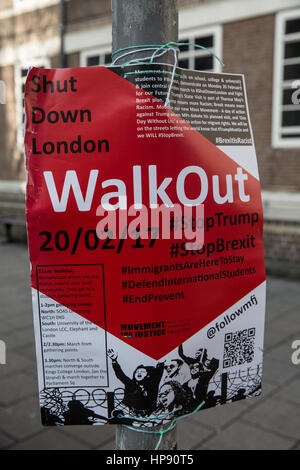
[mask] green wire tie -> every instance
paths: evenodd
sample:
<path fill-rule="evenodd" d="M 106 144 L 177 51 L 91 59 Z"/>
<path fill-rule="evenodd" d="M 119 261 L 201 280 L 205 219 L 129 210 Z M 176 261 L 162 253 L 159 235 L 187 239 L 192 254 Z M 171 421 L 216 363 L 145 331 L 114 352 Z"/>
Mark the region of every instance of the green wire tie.
<path fill-rule="evenodd" d="M 154 450 L 158 450 L 162 440 L 164 434 L 168 432 L 173 429 L 176 425 L 177 421 L 191 415 L 195 414 L 205 403 L 205 401 L 202 401 L 202 403 L 196 407 L 193 411 L 184 415 L 173 419 L 169 427 L 168 426 L 165 430 L 157 431 L 151 431 L 139 429 L 131 426 L 125 425 L 121 425 L 128 429 L 138 432 L 150 434 L 160 434 L 160 436 L 157 444 Z M 161 419 L 175 413 L 175 412 L 181 410 L 178 408 L 167 414 L 155 417 L 151 417 L 147 418 L 147 421 L 159 419 Z M 141 418 L 133 418 L 132 416 L 120 415 L 119 416 L 119 417 L 132 419 L 135 421 L 145 421 L 145 419 Z"/>

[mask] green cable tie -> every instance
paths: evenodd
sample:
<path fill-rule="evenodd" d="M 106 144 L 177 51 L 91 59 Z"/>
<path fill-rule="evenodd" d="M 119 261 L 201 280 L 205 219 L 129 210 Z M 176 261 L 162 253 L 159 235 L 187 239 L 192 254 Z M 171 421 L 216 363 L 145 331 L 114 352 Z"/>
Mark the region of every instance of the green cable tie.
<path fill-rule="evenodd" d="M 201 401 L 203 402 L 199 405 L 191 412 L 178 417 L 175 417 L 170 424 L 171 425 L 164 430 L 158 431 L 150 431 L 143 429 L 136 428 L 132 426 L 125 425 L 121 425 L 128 429 L 132 430 L 136 432 L 140 432 L 148 434 L 160 434 L 160 436 L 157 444 L 154 450 L 158 450 L 158 449 L 160 445 L 164 434 L 168 432 L 173 429 L 176 425 L 177 421 L 191 415 L 195 414 L 205 403 L 205 401 Z M 154 419 L 160 419 L 163 417 L 168 416 L 173 413 L 174 413 L 180 409 L 176 409 L 166 415 L 162 415 L 154 418 L 148 418 L 147 417 L 148 421 Z M 136 421 L 146 421 L 140 418 L 134 418 L 130 416 L 129 416 L 127 417 Z M 125 418 L 126 416 L 120 416 Z"/>
<path fill-rule="evenodd" d="M 124 51 L 131 50 L 135 50 L 149 48 L 149 49 L 158 48 L 153 53 L 150 59 L 149 64 L 145 63 L 145 65 L 152 64 L 155 57 L 162 49 L 175 49 L 179 50 L 180 46 L 191 46 L 202 49 L 207 51 L 215 58 L 216 58 L 221 65 L 224 66 L 223 61 L 213 52 L 209 49 L 205 47 L 195 43 L 175 42 L 170 41 L 169 43 L 158 45 L 153 44 L 145 45 L 129 46 L 125 48 L 121 48 L 116 51 L 112 52 L 112 58 L 117 54 Z M 129 62 L 140 60 L 141 59 L 133 59 Z M 125 67 L 127 63 L 121 65 Z"/>

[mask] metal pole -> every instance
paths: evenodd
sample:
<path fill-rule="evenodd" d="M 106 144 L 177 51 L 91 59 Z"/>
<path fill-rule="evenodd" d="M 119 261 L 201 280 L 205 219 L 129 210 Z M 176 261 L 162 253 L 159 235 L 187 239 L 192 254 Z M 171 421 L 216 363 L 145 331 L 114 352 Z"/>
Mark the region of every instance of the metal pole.
<path fill-rule="evenodd" d="M 178 40 L 178 0 L 112 0 L 112 47 L 113 51 L 130 46 L 140 45 L 161 44 Z M 159 440 L 159 434 L 142 433 L 130 430 L 118 424 L 116 432 L 116 448 L 119 450 L 154 450 Z M 176 427 L 164 434 L 159 449 L 162 450 L 169 450 L 176 449 Z M 172 63 L 173 56 L 170 53 L 170 57 L 164 57 L 164 61 Z M 136 57 L 140 57 L 137 52 Z"/>
<path fill-rule="evenodd" d="M 65 2 L 64 0 L 60 0 L 60 66 L 61 68 L 65 68 L 67 66 L 66 61 L 65 49 L 64 45 L 65 27 Z"/>
<path fill-rule="evenodd" d="M 163 44 L 172 41 L 178 41 L 178 0 L 112 0 L 112 49 L 115 51 L 121 48 L 138 45 Z M 170 55 L 170 61 L 172 61 L 172 55 Z"/>

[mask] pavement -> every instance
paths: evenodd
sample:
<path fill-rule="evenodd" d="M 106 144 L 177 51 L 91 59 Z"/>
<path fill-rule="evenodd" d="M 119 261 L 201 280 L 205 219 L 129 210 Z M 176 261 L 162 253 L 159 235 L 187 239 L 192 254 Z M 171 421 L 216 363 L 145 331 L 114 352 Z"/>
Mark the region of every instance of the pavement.
<path fill-rule="evenodd" d="M 294 340 L 300 340 L 300 282 L 275 278 L 268 278 L 267 287 L 267 303 L 264 370 L 263 375 L 263 392 L 260 397 L 244 400 L 212 409 L 204 410 L 188 418 L 181 420 L 177 427 L 178 439 L 178 448 L 182 450 L 199 449 L 239 450 L 300 449 L 300 365 L 293 365 L 291 360 L 292 350 L 291 345 Z M 7 365 L 0 365 L 0 448 L 12 450 L 16 449 L 41 450 L 91 450 L 114 450 L 115 426 L 77 426 L 49 428 L 41 426 L 37 392 L 37 381 L 29 275 L 29 264 L 26 244 L 10 244 L 0 243 L 0 339 L 6 342 Z"/>

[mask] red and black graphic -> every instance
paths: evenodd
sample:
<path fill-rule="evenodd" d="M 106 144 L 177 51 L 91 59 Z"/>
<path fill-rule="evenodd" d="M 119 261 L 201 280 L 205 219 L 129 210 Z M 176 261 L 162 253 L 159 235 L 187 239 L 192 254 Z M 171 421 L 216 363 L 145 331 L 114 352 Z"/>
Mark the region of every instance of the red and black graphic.
<path fill-rule="evenodd" d="M 43 420 L 49 424 L 86 424 L 91 421 L 99 424 L 118 419 L 118 403 L 127 409 L 123 416 L 148 416 L 178 407 L 185 413 L 194 409 L 203 401 L 215 403 L 217 399 L 211 395 L 208 401 L 209 386 L 223 362 L 236 366 L 232 346 L 224 357 L 221 351 L 214 351 L 213 338 L 208 337 L 206 328 L 265 281 L 262 232 L 263 221 L 260 188 L 252 152 L 247 165 L 246 152 L 253 147 L 243 80 L 239 75 L 213 74 L 177 70 L 172 83 L 168 68 L 143 67 L 109 68 L 102 67 L 48 70 L 31 68 L 26 81 L 26 140 L 27 200 L 26 204 L 32 287 L 39 329 L 36 333 L 44 372 L 39 387 L 44 390 L 42 403 L 56 403 L 58 408 L 43 405 Z M 237 330 L 258 328 L 264 315 L 263 301 L 241 315 L 236 313 Z M 203 244 L 187 243 L 187 238 L 178 239 L 178 231 L 189 225 L 203 231 Z M 105 390 L 106 415 L 102 415 L 92 390 Z M 144 360 L 122 366 L 123 354 L 135 350 Z M 66 400 L 63 390 L 84 390 L 88 395 L 88 406 L 72 392 Z M 201 217 L 184 215 L 186 208 L 192 210 L 202 205 Z M 245 326 L 239 322 L 247 319 L 253 309 L 259 320 Z M 163 236 L 164 210 L 171 216 L 168 222 L 169 236 Z M 145 216 L 156 210 L 158 215 L 154 222 Z M 170 108 L 164 102 L 171 85 Z M 253 355 L 251 366 L 262 361 Z M 123 397 L 113 396 L 119 387 Z M 174 398 L 172 406 L 167 399 L 169 393 Z M 197 337 L 202 331 L 206 343 Z M 243 158 L 235 157 L 237 148 Z M 195 349 L 191 346 L 195 336 Z"/>

